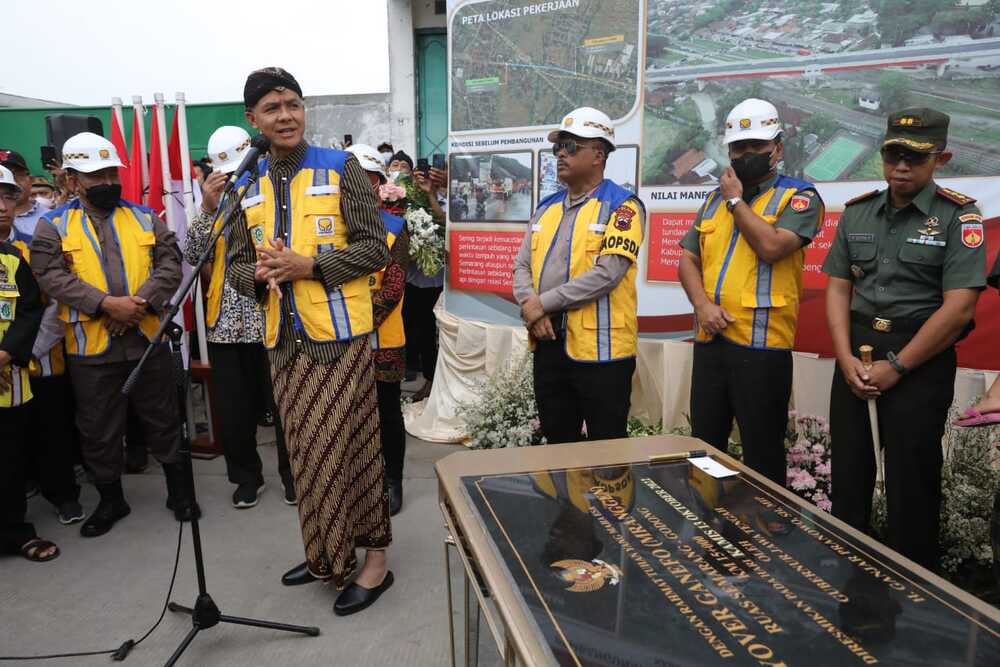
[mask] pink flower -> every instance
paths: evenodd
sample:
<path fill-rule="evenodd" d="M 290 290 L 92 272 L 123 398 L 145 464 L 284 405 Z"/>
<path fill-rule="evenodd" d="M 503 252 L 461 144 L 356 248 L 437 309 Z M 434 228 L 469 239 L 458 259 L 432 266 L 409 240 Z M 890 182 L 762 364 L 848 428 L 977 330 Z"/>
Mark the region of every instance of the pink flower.
<path fill-rule="evenodd" d="M 817 476 L 828 477 L 831 475 L 831 462 L 824 462 L 816 466 L 815 473 Z"/>
<path fill-rule="evenodd" d="M 822 444 L 814 444 L 811 449 L 813 454 L 818 457 L 822 457 L 825 453 L 826 449 Z"/>
<path fill-rule="evenodd" d="M 396 201 L 406 197 L 406 191 L 404 187 L 391 183 L 387 183 L 379 186 L 379 196 L 382 201 Z"/>
<path fill-rule="evenodd" d="M 791 480 L 790 485 L 794 490 L 801 491 L 808 489 L 813 489 L 816 485 L 816 481 L 808 471 L 803 470 L 799 470 L 795 477 Z"/>
<path fill-rule="evenodd" d="M 828 512 L 832 512 L 832 502 L 829 500 L 822 500 L 815 503 L 821 510 Z"/>

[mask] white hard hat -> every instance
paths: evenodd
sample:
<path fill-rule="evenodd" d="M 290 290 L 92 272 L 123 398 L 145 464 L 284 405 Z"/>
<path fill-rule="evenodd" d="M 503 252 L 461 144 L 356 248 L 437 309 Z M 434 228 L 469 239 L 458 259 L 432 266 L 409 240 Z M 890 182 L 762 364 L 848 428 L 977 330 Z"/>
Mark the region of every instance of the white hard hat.
<path fill-rule="evenodd" d="M 12 172 L 6 167 L 0 165 L 0 185 L 8 185 L 14 188 L 15 192 L 19 193 L 23 190 L 17 183 Z"/>
<path fill-rule="evenodd" d="M 354 144 L 346 150 L 355 156 L 363 168 L 367 171 L 377 173 L 386 178 L 385 167 L 381 154 L 374 148 L 369 145 L 363 144 Z"/>
<path fill-rule="evenodd" d="M 207 147 L 208 156 L 213 168 L 225 174 L 233 173 L 240 164 L 251 143 L 250 135 L 242 128 L 235 126 L 221 126 L 213 132 L 209 139 Z"/>
<path fill-rule="evenodd" d="M 602 139 L 609 143 L 612 151 L 615 147 L 615 134 L 613 125 L 610 119 L 605 113 L 590 107 L 582 107 L 572 111 L 563 120 L 559 128 L 549 133 L 548 140 L 552 142 L 556 141 L 561 133 L 566 133 L 582 138 L 597 138 Z"/>
<path fill-rule="evenodd" d="M 90 173 L 110 167 L 124 167 L 113 144 L 102 136 L 88 132 L 83 132 L 70 137 L 64 144 L 62 150 L 63 168 L 72 169 L 79 172 Z"/>
<path fill-rule="evenodd" d="M 749 98 L 735 106 L 727 116 L 723 143 L 728 144 L 738 141 L 747 140 L 772 140 L 781 133 L 782 128 L 776 107 L 772 104 L 766 101 L 754 98 Z"/>

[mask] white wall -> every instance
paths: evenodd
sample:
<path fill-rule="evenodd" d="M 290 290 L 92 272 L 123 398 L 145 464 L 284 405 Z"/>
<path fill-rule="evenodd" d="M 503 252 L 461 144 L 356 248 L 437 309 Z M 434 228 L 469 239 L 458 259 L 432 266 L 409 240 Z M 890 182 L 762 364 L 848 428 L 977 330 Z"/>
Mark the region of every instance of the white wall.
<path fill-rule="evenodd" d="M 416 103 L 413 12 L 410 0 L 388 0 L 388 36 L 390 83 L 390 111 L 391 115 L 389 140 L 396 150 L 404 150 L 411 156 L 415 154 L 416 138 Z M 424 4 L 421 0 L 414 4 Z"/>
<path fill-rule="evenodd" d="M 412 5 L 413 25 L 414 29 L 441 28 L 446 28 L 446 14 L 435 15 L 435 4 L 434 0 L 412 0 Z"/>

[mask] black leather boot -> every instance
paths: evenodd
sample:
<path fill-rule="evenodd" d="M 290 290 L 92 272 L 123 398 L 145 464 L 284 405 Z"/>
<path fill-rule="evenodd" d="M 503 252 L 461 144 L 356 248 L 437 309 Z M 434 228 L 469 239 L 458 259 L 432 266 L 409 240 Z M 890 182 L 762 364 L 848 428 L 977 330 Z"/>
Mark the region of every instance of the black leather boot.
<path fill-rule="evenodd" d="M 121 480 L 115 482 L 97 483 L 96 487 L 100 495 L 100 502 L 95 510 L 81 526 L 81 536 L 86 537 L 96 537 L 109 532 L 115 523 L 129 514 L 131 510 L 124 497 Z"/>
<path fill-rule="evenodd" d="M 174 512 L 175 520 L 183 522 L 190 521 L 201 516 L 200 508 L 194 499 L 193 490 L 190 486 L 188 476 L 183 463 L 179 462 L 167 463 L 161 462 L 165 477 L 168 495 L 166 502 L 166 507 Z"/>

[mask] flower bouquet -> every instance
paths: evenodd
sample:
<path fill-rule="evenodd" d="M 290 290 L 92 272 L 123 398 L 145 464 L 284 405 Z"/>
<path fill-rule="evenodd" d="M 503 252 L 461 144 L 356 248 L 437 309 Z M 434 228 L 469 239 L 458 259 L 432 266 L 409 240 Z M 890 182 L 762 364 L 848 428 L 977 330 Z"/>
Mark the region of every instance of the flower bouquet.
<path fill-rule="evenodd" d="M 436 275 L 444 267 L 445 249 L 445 228 L 443 219 L 437 220 L 433 214 L 427 193 L 418 187 L 410 176 L 402 176 L 394 182 L 388 182 L 380 186 L 379 195 L 383 208 L 393 214 L 401 217 L 406 221 L 410 239 L 410 258 L 421 272 L 428 276 Z"/>
<path fill-rule="evenodd" d="M 826 512 L 832 511 L 831 490 L 831 441 L 828 423 L 824 418 L 815 416 L 800 416 L 790 410 L 785 442 L 787 467 L 787 487 Z"/>

